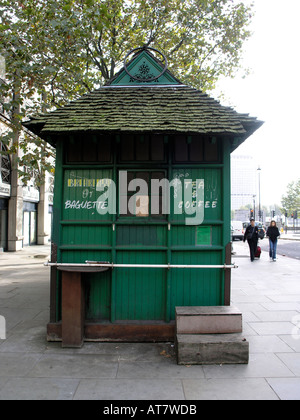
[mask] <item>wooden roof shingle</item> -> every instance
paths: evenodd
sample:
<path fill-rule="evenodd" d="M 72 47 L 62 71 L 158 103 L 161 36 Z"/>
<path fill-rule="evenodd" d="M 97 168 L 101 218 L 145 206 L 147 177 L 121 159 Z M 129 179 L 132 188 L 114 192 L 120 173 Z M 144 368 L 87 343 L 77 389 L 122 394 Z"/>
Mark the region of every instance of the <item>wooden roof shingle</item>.
<path fill-rule="evenodd" d="M 184 85 L 167 70 L 164 75 L 151 83 L 145 83 L 131 79 L 123 68 L 106 86 L 87 94 L 63 107 L 48 113 L 31 117 L 29 121 L 23 123 L 24 126 L 54 146 L 58 135 L 76 133 L 107 133 L 136 132 L 173 134 L 184 133 L 206 135 L 228 135 L 238 140 L 237 145 L 242 142 L 261 126 L 262 122 L 246 114 L 240 114 L 231 108 L 223 106 L 217 101 L 206 94 L 194 88 Z M 149 52 L 143 48 L 141 52 L 135 55 L 128 65 L 132 72 L 138 72 L 141 67 L 149 69 L 149 73 L 159 74 L 164 65 Z"/>
<path fill-rule="evenodd" d="M 239 114 L 231 108 L 223 106 L 217 101 L 198 90 L 184 85 L 168 86 L 146 86 L 106 86 L 86 95 L 62 108 L 49 113 L 31 117 L 30 121 L 23 123 L 26 128 L 48 141 L 54 135 L 73 132 L 105 132 L 114 133 L 140 131 L 147 133 L 155 132 L 166 133 L 181 133 L 219 135 L 231 135 L 245 139 L 261 126 L 262 122 L 246 114 Z"/>

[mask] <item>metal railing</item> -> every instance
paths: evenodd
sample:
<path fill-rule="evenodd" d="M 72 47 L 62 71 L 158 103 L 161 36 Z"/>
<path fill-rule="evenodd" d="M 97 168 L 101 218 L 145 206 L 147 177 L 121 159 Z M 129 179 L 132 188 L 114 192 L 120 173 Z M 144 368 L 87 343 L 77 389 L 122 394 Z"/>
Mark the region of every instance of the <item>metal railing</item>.
<path fill-rule="evenodd" d="M 235 264 L 229 264 L 217 265 L 196 265 L 190 264 L 192 265 L 168 264 L 120 264 L 100 262 L 86 261 L 86 263 L 52 263 L 48 262 L 43 265 L 53 267 L 72 267 L 76 268 L 85 267 L 99 267 L 120 268 L 162 268 L 169 269 L 173 268 L 178 269 L 236 269 L 239 267 Z"/>

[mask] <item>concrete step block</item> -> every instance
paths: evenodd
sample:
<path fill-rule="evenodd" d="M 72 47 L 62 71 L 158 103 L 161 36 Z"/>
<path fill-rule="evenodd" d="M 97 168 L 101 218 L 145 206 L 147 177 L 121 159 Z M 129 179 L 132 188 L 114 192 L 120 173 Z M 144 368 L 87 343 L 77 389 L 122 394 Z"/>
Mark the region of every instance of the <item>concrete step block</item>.
<path fill-rule="evenodd" d="M 176 328 L 177 334 L 217 334 L 238 333 L 242 333 L 242 313 L 236 307 L 230 306 L 214 306 L 210 307 L 200 306 L 187 306 L 185 307 L 176 307 Z"/>
<path fill-rule="evenodd" d="M 184 334 L 177 334 L 176 339 L 177 360 L 179 365 L 209 365 L 220 364 L 248 364 L 249 360 L 249 344 L 242 334 L 216 334 L 212 335 Z"/>

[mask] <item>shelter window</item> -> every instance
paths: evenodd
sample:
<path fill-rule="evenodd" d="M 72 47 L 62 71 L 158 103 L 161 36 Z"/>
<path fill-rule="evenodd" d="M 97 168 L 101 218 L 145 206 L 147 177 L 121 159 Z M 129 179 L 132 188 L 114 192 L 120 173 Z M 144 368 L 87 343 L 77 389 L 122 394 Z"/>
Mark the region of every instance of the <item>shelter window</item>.
<path fill-rule="evenodd" d="M 131 162 L 135 161 L 142 162 L 165 162 L 165 147 L 164 136 L 160 135 L 131 135 L 129 134 L 122 136 L 121 140 L 121 145 L 119 159 L 120 162 Z"/>
<path fill-rule="evenodd" d="M 67 163 L 99 163 L 111 163 L 111 146 L 113 139 L 111 136 L 94 136 L 90 138 L 75 138 L 73 137 L 68 140 L 66 160 L 67 160 Z"/>
<path fill-rule="evenodd" d="M 174 137 L 174 150 L 173 159 L 175 163 L 192 162 L 217 162 L 220 160 L 219 153 L 218 139 L 211 137 L 189 136 L 179 135 Z"/>

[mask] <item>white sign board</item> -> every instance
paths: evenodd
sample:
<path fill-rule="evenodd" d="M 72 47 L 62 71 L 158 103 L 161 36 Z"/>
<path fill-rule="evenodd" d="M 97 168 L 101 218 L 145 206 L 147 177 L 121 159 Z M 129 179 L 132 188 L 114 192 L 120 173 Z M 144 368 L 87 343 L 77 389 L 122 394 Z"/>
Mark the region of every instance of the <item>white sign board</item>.
<path fill-rule="evenodd" d="M 10 197 L 11 193 L 11 186 L 9 184 L 1 183 L 0 181 L 0 196 L 9 197 Z"/>
<path fill-rule="evenodd" d="M 32 186 L 25 186 L 27 187 L 23 187 L 23 200 L 33 202 L 39 202 L 39 190 Z"/>

